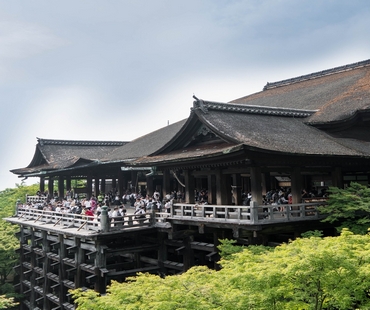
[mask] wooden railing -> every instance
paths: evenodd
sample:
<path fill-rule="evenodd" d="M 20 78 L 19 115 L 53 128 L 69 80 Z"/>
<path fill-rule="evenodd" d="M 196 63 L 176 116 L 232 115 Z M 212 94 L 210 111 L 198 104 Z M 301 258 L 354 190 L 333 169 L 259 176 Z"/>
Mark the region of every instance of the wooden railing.
<path fill-rule="evenodd" d="M 42 203 L 46 201 L 47 200 L 47 196 L 42 196 L 36 195 L 32 196 L 30 195 L 26 195 L 26 203 Z"/>
<path fill-rule="evenodd" d="M 174 204 L 171 213 L 170 218 L 185 219 L 198 221 L 201 220 L 205 220 L 215 222 L 225 222 L 247 224 L 263 224 L 293 221 L 298 221 L 313 220 L 323 218 L 318 211 L 318 206 L 322 206 L 326 204 L 325 200 L 316 202 L 296 204 L 272 205 L 264 205 L 258 206 L 255 202 L 251 202 L 251 206 L 237 206 L 215 205 L 208 205 L 186 204 L 178 203 Z"/>
<path fill-rule="evenodd" d="M 319 214 L 318 207 L 326 204 L 325 200 L 316 202 L 296 204 L 274 205 L 266 205 L 258 206 L 255 202 L 251 202 L 251 206 L 202 205 L 192 204 L 177 203 L 172 206 L 170 212 L 157 213 L 148 213 L 142 218 L 137 218 L 135 214 L 109 219 L 107 226 L 109 231 L 119 230 L 136 227 L 150 227 L 157 224 L 160 225 L 172 219 L 178 219 L 190 221 L 233 223 L 255 225 L 288 222 L 292 222 L 321 219 L 323 216 Z M 102 226 L 99 217 L 68 213 L 61 213 L 34 209 L 18 208 L 16 217 L 20 220 L 52 225 L 52 227 L 59 228 L 74 228 L 78 231 L 94 231 L 98 232 L 102 231 Z"/>
<path fill-rule="evenodd" d="M 18 208 L 16 217 L 20 220 L 29 221 L 33 221 L 33 223 L 39 223 L 48 224 L 56 228 L 74 228 L 78 231 L 89 230 L 98 232 L 101 231 L 101 224 L 100 219 L 95 216 L 91 216 L 69 213 L 63 213 L 33 209 Z M 136 215 L 129 215 L 122 217 L 118 217 L 109 219 L 109 231 L 120 230 L 124 228 L 140 227 L 152 225 L 152 214 L 147 214 L 142 218 L 136 218 Z"/>

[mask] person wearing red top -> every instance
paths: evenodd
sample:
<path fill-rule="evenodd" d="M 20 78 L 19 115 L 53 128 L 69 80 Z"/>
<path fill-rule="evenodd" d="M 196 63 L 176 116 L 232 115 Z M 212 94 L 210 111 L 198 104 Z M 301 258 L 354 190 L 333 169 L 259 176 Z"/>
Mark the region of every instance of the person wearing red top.
<path fill-rule="evenodd" d="M 94 216 L 93 210 L 92 212 L 91 207 L 87 207 L 89 208 L 86 208 L 85 215 L 90 217 L 87 219 L 92 220 Z"/>

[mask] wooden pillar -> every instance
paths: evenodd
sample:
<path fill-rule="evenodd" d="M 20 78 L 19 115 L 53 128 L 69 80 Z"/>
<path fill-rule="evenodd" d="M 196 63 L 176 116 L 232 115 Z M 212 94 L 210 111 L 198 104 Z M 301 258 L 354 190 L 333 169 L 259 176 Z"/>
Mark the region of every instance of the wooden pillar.
<path fill-rule="evenodd" d="M 106 180 L 107 179 L 103 178 L 101 180 L 100 188 L 100 192 L 104 193 L 105 195 L 106 187 Z"/>
<path fill-rule="evenodd" d="M 45 179 L 44 177 L 40 177 L 40 192 L 43 193 L 45 192 Z"/>
<path fill-rule="evenodd" d="M 208 175 L 208 202 L 213 205 L 216 204 L 217 193 L 216 190 L 216 178 L 214 174 L 210 175 Z"/>
<path fill-rule="evenodd" d="M 166 195 L 171 193 L 170 182 L 170 174 L 169 170 L 164 170 L 163 173 L 163 178 L 162 193 L 162 197 L 165 197 Z"/>
<path fill-rule="evenodd" d="M 332 179 L 332 186 L 336 187 L 341 188 L 343 189 L 344 185 L 343 180 L 342 171 L 341 167 L 335 167 L 332 171 L 331 175 Z"/>
<path fill-rule="evenodd" d="M 87 197 L 85 198 L 89 199 L 91 198 L 92 192 L 92 176 L 90 172 L 87 176 L 87 181 L 86 179 L 87 185 Z"/>
<path fill-rule="evenodd" d="M 235 205 L 242 205 L 242 182 L 241 175 L 239 174 L 233 174 L 232 176 L 233 182 L 233 186 L 232 188 L 233 192 L 233 196 Z"/>
<path fill-rule="evenodd" d="M 66 176 L 65 180 L 66 178 L 66 189 L 70 191 L 71 191 L 72 187 L 71 186 L 71 176 Z"/>
<path fill-rule="evenodd" d="M 64 236 L 61 234 L 59 234 L 59 241 L 60 245 L 59 250 L 59 306 L 62 308 L 63 303 L 66 302 L 66 298 L 67 290 L 64 284 L 63 280 L 66 279 L 66 271 L 65 264 L 63 259 L 66 258 L 66 248 L 64 242 Z"/>
<path fill-rule="evenodd" d="M 116 178 L 112 178 L 112 189 L 116 189 L 117 187 L 117 182 Z"/>
<path fill-rule="evenodd" d="M 31 288 L 30 296 L 29 300 L 31 309 L 37 308 L 36 307 L 36 294 L 35 290 Z M 30 262 L 32 270 L 37 266 L 36 261 L 36 254 L 31 249 L 31 252 L 27 255 L 30 256 Z M 31 234 L 30 247 L 32 249 L 37 246 L 36 245 L 35 238 L 35 233 L 33 229 L 30 229 Z M 34 288 L 36 285 L 36 276 L 34 271 L 31 271 L 31 276 L 29 280 L 31 284 L 31 287 Z M 29 272 L 30 272 L 30 271 L 26 271 Z"/>
<path fill-rule="evenodd" d="M 262 193 L 264 196 L 267 192 L 271 190 L 271 186 L 270 173 L 268 172 L 264 172 L 266 173 L 262 173 Z"/>
<path fill-rule="evenodd" d="M 120 198 L 123 196 L 124 192 L 124 183 L 123 172 L 120 168 L 118 175 L 118 194 Z"/>
<path fill-rule="evenodd" d="M 167 234 L 163 232 L 158 231 L 158 239 L 159 243 L 158 252 L 158 266 L 160 269 L 161 274 L 164 275 L 166 274 L 166 270 L 164 264 L 164 262 L 168 259 L 167 256 L 167 246 L 165 242 L 167 239 Z"/>
<path fill-rule="evenodd" d="M 50 272 L 50 263 L 51 265 L 50 258 L 46 255 L 45 255 L 43 260 L 43 269 L 44 273 L 43 278 L 44 276 L 43 287 L 42 285 L 45 298 L 44 296 L 43 303 L 43 309 L 50 309 L 51 305 L 50 300 L 45 296 L 49 293 L 51 293 L 50 285 L 51 281 L 47 276 L 47 273 Z M 47 235 L 48 235 L 46 230 L 42 230 L 42 239 L 43 237 L 42 245 L 44 253 L 46 253 L 50 252 L 50 243 L 47 239 Z"/>
<path fill-rule="evenodd" d="M 75 287 L 78 288 L 84 286 L 85 282 L 85 281 L 84 277 L 85 273 L 81 268 L 80 265 L 85 262 L 84 259 L 84 249 L 81 248 L 81 239 L 77 237 L 75 243 L 76 241 L 77 250 L 75 254 L 75 260 L 77 268 L 75 278 Z"/>
<path fill-rule="evenodd" d="M 146 176 L 147 188 L 147 195 L 150 197 L 152 197 L 154 193 L 154 183 L 153 176 L 148 176 L 147 178 Z"/>
<path fill-rule="evenodd" d="M 48 184 L 48 194 L 50 198 L 53 197 L 54 185 L 54 179 L 51 177 L 49 177 Z"/>
<path fill-rule="evenodd" d="M 185 247 L 183 257 L 183 270 L 185 271 L 189 269 L 194 266 L 194 252 L 192 248 L 191 247 L 191 242 L 194 241 L 194 237 L 193 236 L 189 236 L 184 239 L 184 245 Z"/>
<path fill-rule="evenodd" d="M 65 192 L 64 183 L 64 178 L 63 176 L 59 176 L 58 179 L 58 196 L 61 201 L 64 197 Z"/>
<path fill-rule="evenodd" d="M 227 182 L 227 180 L 226 176 L 222 174 L 222 170 L 221 169 L 217 169 L 215 170 L 216 184 L 216 204 L 219 205 L 224 205 L 231 204 L 231 181 Z"/>
<path fill-rule="evenodd" d="M 198 177 L 196 178 L 195 179 L 195 184 L 196 184 L 195 186 L 198 192 L 199 190 L 199 192 L 203 189 L 202 186 L 202 178 Z"/>
<path fill-rule="evenodd" d="M 96 198 L 99 194 L 99 178 L 97 177 L 95 177 L 94 182 L 94 194 Z"/>
<path fill-rule="evenodd" d="M 20 249 L 19 247 L 20 253 L 19 251 L 20 256 L 19 273 L 20 293 L 22 294 L 25 292 L 26 288 L 26 286 L 23 281 L 25 280 L 25 273 L 26 269 L 23 264 L 25 257 L 25 249 L 23 248 L 23 244 L 27 244 L 27 240 L 25 236 L 24 226 L 22 225 L 20 225 Z M 22 303 L 21 304 L 21 310 L 28 309 L 28 307 Z"/>
<path fill-rule="evenodd" d="M 194 189 L 195 191 L 194 177 L 191 172 L 190 170 L 184 170 L 185 186 L 185 203 L 195 203 L 195 196 Z"/>
<path fill-rule="evenodd" d="M 131 171 L 131 177 L 132 191 L 137 193 L 138 188 L 137 190 L 138 176 L 137 171 Z"/>
<path fill-rule="evenodd" d="M 262 192 L 262 180 L 261 171 L 260 167 L 255 166 L 250 168 L 251 174 L 251 190 L 252 200 L 256 202 L 257 202 L 258 205 L 261 205 L 263 201 Z"/>
<path fill-rule="evenodd" d="M 302 180 L 301 171 L 300 167 L 293 167 L 293 169 L 291 171 L 291 183 L 292 203 L 294 204 L 303 202 L 302 201 Z"/>
<path fill-rule="evenodd" d="M 105 269 L 106 265 L 106 258 L 104 248 L 106 247 L 103 245 L 98 241 L 96 245 L 96 251 L 95 264 L 96 270 L 95 268 L 96 276 L 96 280 L 94 289 L 101 294 L 105 294 L 106 292 L 107 279 L 105 274 L 101 274 L 100 269 L 103 268 Z"/>

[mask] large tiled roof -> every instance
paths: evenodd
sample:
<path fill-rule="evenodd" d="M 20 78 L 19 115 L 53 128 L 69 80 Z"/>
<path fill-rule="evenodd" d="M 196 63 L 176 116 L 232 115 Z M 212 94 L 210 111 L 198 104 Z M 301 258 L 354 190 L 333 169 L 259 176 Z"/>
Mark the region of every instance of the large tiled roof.
<path fill-rule="evenodd" d="M 223 157 L 223 155 L 238 151 L 242 145 L 236 145 L 225 142 L 221 143 L 217 142 L 217 143 L 200 146 L 199 145 L 187 147 L 162 154 L 158 155 L 150 156 L 145 156 L 138 159 L 131 164 L 136 165 L 145 165 L 175 163 L 179 161 L 183 163 L 189 161 L 199 160 L 206 161 L 217 156 Z"/>
<path fill-rule="evenodd" d="M 231 101 L 231 103 L 247 105 L 314 110 L 319 110 L 306 120 L 306 122 L 314 125 L 324 123 L 337 122 L 353 116 L 358 111 L 370 108 L 370 60 L 335 68 L 295 78 L 267 84 L 263 91 L 241 98 Z"/>
<path fill-rule="evenodd" d="M 175 136 L 185 123 L 187 119 L 185 119 L 157 130 L 138 138 L 123 146 L 118 148 L 111 153 L 104 157 L 103 162 L 129 162 L 136 159 L 153 153 L 162 147 Z"/>
<path fill-rule="evenodd" d="M 200 109 L 196 109 L 197 114 L 208 127 L 218 135 L 224 139 L 229 141 L 233 141 L 237 144 L 242 143 L 248 147 L 261 150 L 294 154 L 323 155 L 370 156 L 370 150 L 358 148 L 348 147 L 338 139 L 314 127 L 308 125 L 304 123 L 306 118 L 280 115 L 275 116 L 264 113 L 254 114 L 246 112 L 242 113 L 231 110 L 215 110 L 210 108 L 214 103 L 203 102 L 203 105 L 208 107 L 207 111 Z"/>
<path fill-rule="evenodd" d="M 114 150 L 121 146 L 125 145 L 128 142 L 116 141 L 94 141 L 72 140 L 59 140 L 38 138 L 38 142 L 34 156 L 30 164 L 25 168 L 11 170 L 11 172 L 18 174 L 29 173 L 42 170 L 56 170 L 74 166 L 81 164 L 85 164 L 88 162 L 98 161 L 109 154 Z"/>
<path fill-rule="evenodd" d="M 48 140 L 39 138 L 34 158 L 27 168 L 11 170 L 17 174 L 25 174 L 40 171 L 55 170 L 83 166 L 88 167 L 89 163 L 103 165 L 146 165 L 186 163 L 202 160 L 216 160 L 223 156 L 231 161 L 242 153 L 241 158 L 247 154 L 243 151 L 285 155 L 335 156 L 357 158 L 370 158 L 370 138 L 368 134 L 370 111 L 370 60 L 335 68 L 295 78 L 267 84 L 263 91 L 226 103 L 213 102 L 201 100 L 195 97 L 194 105 L 188 118 L 150 133 L 130 142 Z M 208 140 L 201 139 L 201 134 L 211 132 Z"/>

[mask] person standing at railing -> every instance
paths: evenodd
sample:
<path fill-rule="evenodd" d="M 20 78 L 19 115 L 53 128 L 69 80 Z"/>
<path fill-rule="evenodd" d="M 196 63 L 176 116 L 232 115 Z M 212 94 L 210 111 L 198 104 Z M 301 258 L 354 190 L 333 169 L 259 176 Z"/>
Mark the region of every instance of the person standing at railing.
<path fill-rule="evenodd" d="M 165 207 L 165 209 L 167 213 L 171 213 L 172 204 L 172 200 L 167 200 L 164 207 Z"/>
<path fill-rule="evenodd" d="M 150 212 L 152 211 L 154 207 L 153 203 L 153 199 L 150 197 L 149 196 L 146 206 L 146 210 Z M 155 211 L 157 211 L 156 209 Z"/>
<path fill-rule="evenodd" d="M 87 207 L 85 211 L 85 215 L 87 216 L 88 220 L 93 220 L 94 216 L 94 214 L 92 210 L 91 211 L 91 207 Z"/>
<path fill-rule="evenodd" d="M 136 219 L 144 219 L 146 218 L 145 214 L 146 214 L 145 210 L 139 206 L 139 208 L 138 206 L 134 213 Z"/>

